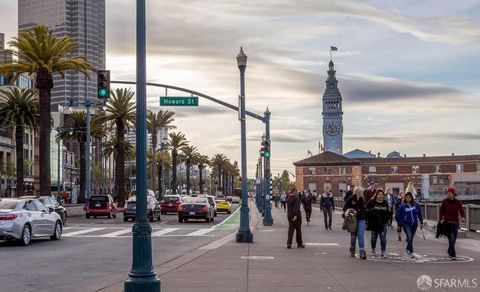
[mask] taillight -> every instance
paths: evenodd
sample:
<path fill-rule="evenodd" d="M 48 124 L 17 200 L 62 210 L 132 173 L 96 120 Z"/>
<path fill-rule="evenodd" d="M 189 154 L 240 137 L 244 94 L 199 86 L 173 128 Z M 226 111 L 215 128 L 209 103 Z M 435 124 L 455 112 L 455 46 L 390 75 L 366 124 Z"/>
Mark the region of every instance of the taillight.
<path fill-rule="evenodd" d="M 209 206 L 205 205 L 202 209 L 204 211 L 208 211 L 209 210 Z"/>
<path fill-rule="evenodd" d="M 7 214 L 5 215 L 0 215 L 0 220 L 13 220 L 17 218 L 18 216 L 18 214 Z"/>

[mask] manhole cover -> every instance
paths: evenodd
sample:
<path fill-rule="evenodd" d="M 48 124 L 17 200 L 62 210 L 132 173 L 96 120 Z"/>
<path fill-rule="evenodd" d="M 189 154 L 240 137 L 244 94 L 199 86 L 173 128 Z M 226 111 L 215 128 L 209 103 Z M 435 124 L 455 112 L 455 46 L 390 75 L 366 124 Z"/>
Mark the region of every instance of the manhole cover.
<path fill-rule="evenodd" d="M 244 259 L 253 260 L 271 260 L 275 258 L 271 256 L 243 256 L 240 258 Z"/>

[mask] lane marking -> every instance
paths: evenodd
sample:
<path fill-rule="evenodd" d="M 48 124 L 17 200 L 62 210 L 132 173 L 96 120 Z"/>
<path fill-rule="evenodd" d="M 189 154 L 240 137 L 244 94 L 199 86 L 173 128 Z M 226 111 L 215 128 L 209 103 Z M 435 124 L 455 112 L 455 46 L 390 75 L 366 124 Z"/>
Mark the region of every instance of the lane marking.
<path fill-rule="evenodd" d="M 200 229 L 196 231 L 192 232 L 188 234 L 185 235 L 187 236 L 201 236 L 206 234 L 214 230 L 213 228 L 203 228 L 201 229 Z"/>
<path fill-rule="evenodd" d="M 109 233 L 98 236 L 101 237 L 115 237 L 123 234 L 127 234 L 132 232 L 132 230 L 130 227 L 129 229 L 125 229 Z"/>
<path fill-rule="evenodd" d="M 103 228 L 91 228 L 83 230 L 81 230 L 73 232 L 62 234 L 62 236 L 67 237 L 69 237 L 84 234 L 106 229 L 106 227 L 101 227 Z"/>
<path fill-rule="evenodd" d="M 153 237 L 158 237 L 174 231 L 179 230 L 179 228 L 165 228 L 167 229 L 163 229 L 159 231 L 154 232 L 150 235 Z"/>

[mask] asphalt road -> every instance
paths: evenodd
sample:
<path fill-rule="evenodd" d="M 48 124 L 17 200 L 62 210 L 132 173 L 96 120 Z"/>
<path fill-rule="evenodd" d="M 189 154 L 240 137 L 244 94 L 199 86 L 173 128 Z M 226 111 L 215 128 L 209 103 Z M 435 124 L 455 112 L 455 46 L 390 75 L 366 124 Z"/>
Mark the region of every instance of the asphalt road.
<path fill-rule="evenodd" d="M 127 278 L 132 265 L 132 243 L 131 230 L 133 222 L 123 222 L 123 217 L 120 212 L 116 219 L 99 218 L 93 219 L 87 219 L 83 216 L 69 218 L 60 241 L 40 240 L 33 240 L 30 246 L 22 247 L 10 242 L 0 242 L 0 261 L 2 265 L 0 272 L 0 291 L 95 291 Z M 192 220 L 185 223 L 179 223 L 176 214 L 161 215 L 161 221 L 151 222 L 152 230 L 153 262 L 154 267 L 158 266 L 186 253 L 224 237 L 238 229 L 237 218 L 240 212 L 235 212 L 230 219 L 228 214 L 219 213 L 214 222 L 209 223 Z M 232 212 L 239 207 L 235 203 Z M 228 222 L 222 222 L 228 217 Z"/>

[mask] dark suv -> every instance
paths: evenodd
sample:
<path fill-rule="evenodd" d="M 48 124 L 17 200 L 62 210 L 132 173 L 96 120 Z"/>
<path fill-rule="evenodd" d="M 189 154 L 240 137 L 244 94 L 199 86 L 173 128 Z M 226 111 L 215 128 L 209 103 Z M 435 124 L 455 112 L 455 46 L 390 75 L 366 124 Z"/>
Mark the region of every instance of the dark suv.
<path fill-rule="evenodd" d="M 156 218 L 159 222 L 161 218 L 161 207 L 155 197 L 151 196 L 147 196 L 147 215 L 148 218 L 152 223 Z M 136 214 L 136 197 L 137 196 L 133 195 L 126 201 L 124 206 L 123 219 L 125 223 L 130 219 L 135 222 Z"/>

